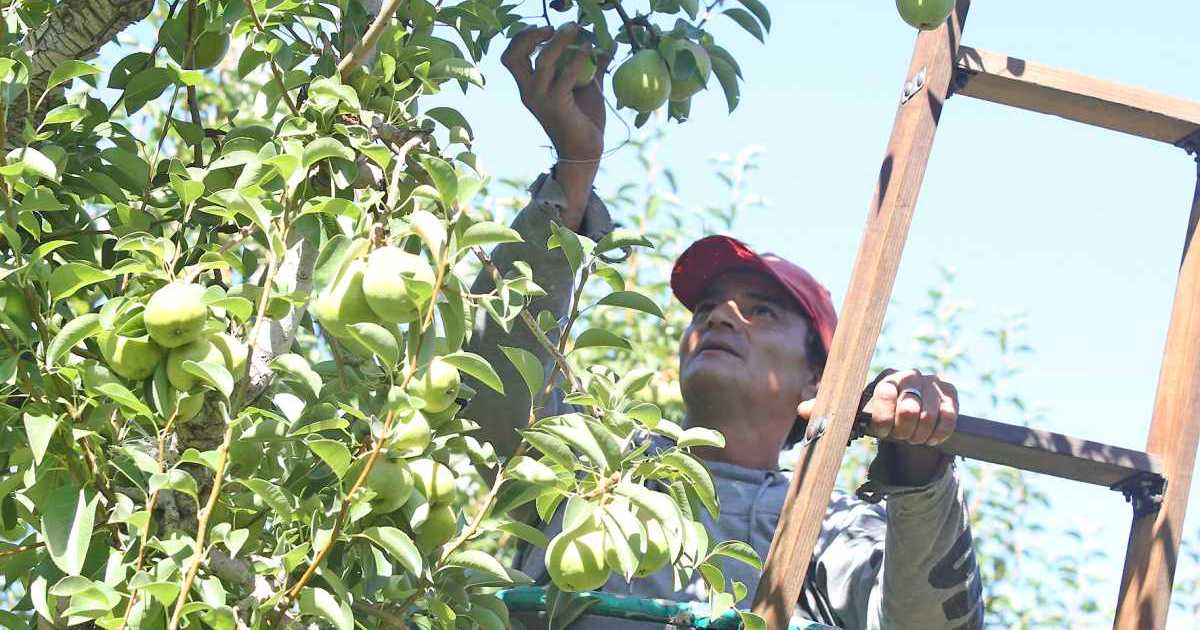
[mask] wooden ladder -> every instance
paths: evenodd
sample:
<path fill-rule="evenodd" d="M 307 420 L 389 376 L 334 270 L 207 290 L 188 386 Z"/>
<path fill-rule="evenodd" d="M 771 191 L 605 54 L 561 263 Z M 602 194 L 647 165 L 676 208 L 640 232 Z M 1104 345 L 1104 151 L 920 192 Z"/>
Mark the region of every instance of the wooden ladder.
<path fill-rule="evenodd" d="M 858 252 L 804 447 L 799 448 L 788 496 L 754 600 L 754 610 L 765 617 L 768 628 L 785 628 L 795 608 L 844 453 L 857 421 L 861 396 L 880 331 L 943 106 L 952 93 L 1048 114 L 1178 146 L 1191 154 L 1200 153 L 1200 104 L 960 45 L 970 0 L 959 0 L 945 26 L 918 34 L 903 93 Z M 1120 490 L 1134 507 L 1114 628 L 1162 629 L 1165 625 L 1200 430 L 1200 254 L 1188 248 L 1200 216 L 1200 173 L 1199 169 L 1146 449 L 1139 452 L 1057 434 L 968 416 L 960 417 L 956 434 L 941 447 L 946 452 Z"/>

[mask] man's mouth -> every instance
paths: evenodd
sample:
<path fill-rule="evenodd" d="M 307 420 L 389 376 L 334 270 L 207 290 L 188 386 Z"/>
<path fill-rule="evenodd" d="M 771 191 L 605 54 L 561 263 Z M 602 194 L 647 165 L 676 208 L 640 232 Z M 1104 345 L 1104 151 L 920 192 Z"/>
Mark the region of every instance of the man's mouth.
<path fill-rule="evenodd" d="M 702 354 L 709 351 L 724 353 L 734 356 L 740 356 L 733 348 L 732 346 L 718 341 L 705 341 L 697 350 L 697 354 Z"/>

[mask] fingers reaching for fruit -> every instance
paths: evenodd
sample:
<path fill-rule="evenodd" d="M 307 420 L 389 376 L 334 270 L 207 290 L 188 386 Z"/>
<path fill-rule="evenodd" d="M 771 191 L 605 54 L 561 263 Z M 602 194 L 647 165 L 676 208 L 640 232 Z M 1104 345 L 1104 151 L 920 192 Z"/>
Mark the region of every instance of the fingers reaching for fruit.
<path fill-rule="evenodd" d="M 523 102 L 547 132 L 560 156 L 570 160 L 598 160 L 603 152 L 603 134 L 605 123 L 605 110 L 602 97 L 603 79 L 610 57 L 595 57 L 591 42 L 581 35 L 577 23 L 567 23 L 555 30 L 548 27 L 528 29 L 516 35 L 500 59 L 515 79 Z M 534 59 L 532 54 L 541 44 L 545 44 Z"/>

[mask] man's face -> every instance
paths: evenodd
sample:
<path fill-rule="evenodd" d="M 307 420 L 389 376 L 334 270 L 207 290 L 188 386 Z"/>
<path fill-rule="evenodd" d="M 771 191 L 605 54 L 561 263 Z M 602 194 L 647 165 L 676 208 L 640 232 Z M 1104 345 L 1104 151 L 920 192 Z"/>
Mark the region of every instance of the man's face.
<path fill-rule="evenodd" d="M 793 298 L 772 278 L 762 273 L 750 271 L 731 271 L 717 276 L 695 304 L 692 320 L 681 339 L 679 352 L 681 388 L 687 406 L 710 404 L 716 397 L 734 400 L 746 405 L 770 404 L 794 400 L 796 404 L 815 391 L 816 377 L 807 358 L 808 321 Z"/>

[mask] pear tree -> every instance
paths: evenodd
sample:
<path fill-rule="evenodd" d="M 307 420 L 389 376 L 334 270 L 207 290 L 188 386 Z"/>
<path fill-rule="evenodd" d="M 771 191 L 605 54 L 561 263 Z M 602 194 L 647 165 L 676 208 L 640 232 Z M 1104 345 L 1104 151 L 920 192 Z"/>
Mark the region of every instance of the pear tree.
<path fill-rule="evenodd" d="M 592 308 L 661 317 L 658 305 L 622 279 L 620 255 L 654 247 L 643 234 L 619 229 L 598 242 L 558 227 L 540 247 L 561 250 L 579 287 L 563 320 L 530 307 L 541 292 L 527 264 L 500 271 L 488 251 L 523 238 L 478 201 L 492 183 L 474 155 L 475 126 L 453 103 L 490 94 L 479 65 L 525 26 L 573 20 L 624 75 L 651 72 L 660 80 L 651 99 L 616 82 L 616 99 L 639 126 L 656 114 L 686 121 L 692 98 L 723 98 L 731 111 L 738 103 L 742 69 L 714 34 L 717 24 L 735 25 L 762 40 L 771 18 L 760 0 L 559 0 L 539 6 L 495 0 L 325 0 L 314 2 L 215 0 L 48 2 L 14 1 L 5 12 L 0 42 L 0 100 L 4 102 L 0 181 L 0 581 L 17 604 L 0 612 L 0 626 L 107 628 L 279 628 L 310 622 L 335 627 L 493 628 L 508 620 L 495 591 L 532 581 L 501 561 L 518 541 L 547 548 L 552 591 L 594 588 L 602 576 L 672 571 L 681 583 L 700 573 L 726 608 L 747 594 L 720 576 L 719 558 L 758 563 L 745 544 L 709 540 L 696 522 L 700 510 L 719 511 L 711 478 L 690 448 L 723 443 L 713 431 L 682 428 L 643 394 L 656 375 L 648 370 L 612 371 L 604 362 L 635 349 L 611 329 L 581 326 Z M 469 407 L 475 395 L 524 388 L 532 404 L 517 452 L 503 458 L 475 435 L 488 410 Z M 521 379 L 508 382 L 470 345 L 478 319 L 529 330 L 539 347 L 503 349 Z M 566 512 L 573 526 L 552 540 L 525 519 Z M 549 396 L 562 396 L 576 411 L 547 418 L 537 413 Z M 648 452 L 636 437 L 657 434 L 675 440 L 665 452 Z M 475 273 L 491 275 L 496 289 L 480 295 L 469 290 Z M 531 351 L 553 357 L 549 375 Z"/>

